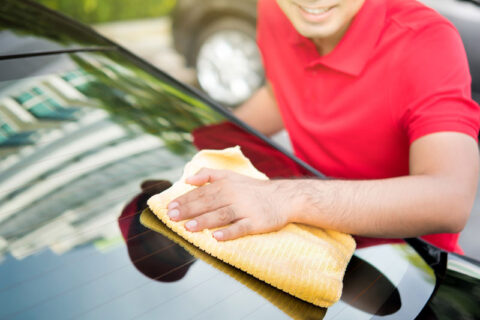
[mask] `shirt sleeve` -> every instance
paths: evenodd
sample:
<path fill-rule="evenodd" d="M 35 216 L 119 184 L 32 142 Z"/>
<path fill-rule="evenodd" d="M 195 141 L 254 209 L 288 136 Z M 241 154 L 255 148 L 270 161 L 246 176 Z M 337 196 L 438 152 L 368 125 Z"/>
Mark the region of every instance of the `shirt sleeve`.
<path fill-rule="evenodd" d="M 480 107 L 471 99 L 471 79 L 466 54 L 459 34 L 451 24 L 441 23 L 427 28 L 415 34 L 405 51 L 404 58 L 400 60 L 403 72 L 399 77 L 399 85 L 401 93 L 399 99 L 402 106 L 401 115 L 401 123 L 407 134 L 410 143 L 421 137 L 431 133 L 446 131 L 460 132 L 471 136 L 478 141 L 478 134 L 480 126 Z"/>

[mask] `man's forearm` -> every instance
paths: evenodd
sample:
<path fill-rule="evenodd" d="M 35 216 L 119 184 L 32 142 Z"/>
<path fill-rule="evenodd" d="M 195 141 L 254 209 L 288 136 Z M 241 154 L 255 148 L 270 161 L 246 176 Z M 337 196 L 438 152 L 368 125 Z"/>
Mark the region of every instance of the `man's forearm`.
<path fill-rule="evenodd" d="M 264 87 L 260 88 L 252 97 L 234 111 L 234 113 L 238 118 L 262 133 L 268 136 L 275 134 L 283 128 L 283 122 L 270 85 L 267 83 Z"/>
<path fill-rule="evenodd" d="M 424 176 L 418 175 L 381 180 L 351 181 L 331 180 L 327 181 L 317 180 L 285 180 L 284 187 L 291 189 L 294 206 L 290 221 L 323 227 L 358 235 L 376 237 L 401 238 L 436 233 L 448 233 L 459 232 L 464 226 L 468 218 L 473 201 L 473 195 L 457 187 L 447 179 L 430 176 Z"/>

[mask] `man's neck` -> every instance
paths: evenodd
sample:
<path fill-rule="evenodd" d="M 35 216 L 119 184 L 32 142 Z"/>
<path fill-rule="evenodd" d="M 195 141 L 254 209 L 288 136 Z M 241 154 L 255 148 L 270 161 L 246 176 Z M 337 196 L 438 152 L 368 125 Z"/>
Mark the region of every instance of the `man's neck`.
<path fill-rule="evenodd" d="M 349 27 L 351 23 L 351 20 L 344 28 L 340 29 L 337 33 L 332 36 L 328 38 L 316 38 L 312 39 L 312 40 L 316 47 L 318 53 L 322 56 L 326 55 L 333 51 L 345 34 Z"/>
<path fill-rule="evenodd" d="M 342 27 L 337 30 L 334 34 L 328 37 L 324 38 L 312 38 L 312 42 L 313 41 L 319 54 L 322 56 L 326 55 L 332 52 L 342 39 L 349 28 L 356 15 L 357 15 L 366 0 L 359 0 L 355 3 L 355 7 L 352 8 L 354 14 L 350 20 Z"/>

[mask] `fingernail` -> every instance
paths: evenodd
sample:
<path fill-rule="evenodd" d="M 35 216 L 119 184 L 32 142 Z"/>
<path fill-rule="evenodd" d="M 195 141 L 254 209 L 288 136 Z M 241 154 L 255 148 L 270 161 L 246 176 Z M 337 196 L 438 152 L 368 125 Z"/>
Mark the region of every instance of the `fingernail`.
<path fill-rule="evenodd" d="M 167 214 L 171 219 L 173 218 L 177 218 L 179 215 L 179 211 L 176 209 L 172 209 L 174 210 L 169 210 L 167 213 Z"/>
<path fill-rule="evenodd" d="M 214 238 L 218 239 L 222 239 L 223 237 L 223 232 L 219 231 L 215 231 L 213 234 Z"/>
<path fill-rule="evenodd" d="M 193 220 L 189 220 L 191 221 L 188 221 L 185 225 L 187 229 L 192 230 L 197 226 L 197 221 Z"/>
<path fill-rule="evenodd" d="M 167 207 L 167 209 L 171 209 L 175 208 L 179 206 L 178 202 L 170 202 Z"/>

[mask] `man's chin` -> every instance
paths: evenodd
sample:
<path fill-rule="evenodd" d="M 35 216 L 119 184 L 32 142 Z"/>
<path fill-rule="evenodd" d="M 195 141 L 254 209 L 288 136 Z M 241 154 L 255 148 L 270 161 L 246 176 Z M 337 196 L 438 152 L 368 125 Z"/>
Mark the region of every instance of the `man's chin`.
<path fill-rule="evenodd" d="M 328 39 L 332 37 L 335 33 L 333 28 L 324 27 L 320 28 L 318 26 L 312 27 L 310 26 L 300 28 L 296 28 L 297 32 L 298 32 L 303 36 L 307 38 L 314 39 L 322 40 L 323 39 Z"/>

